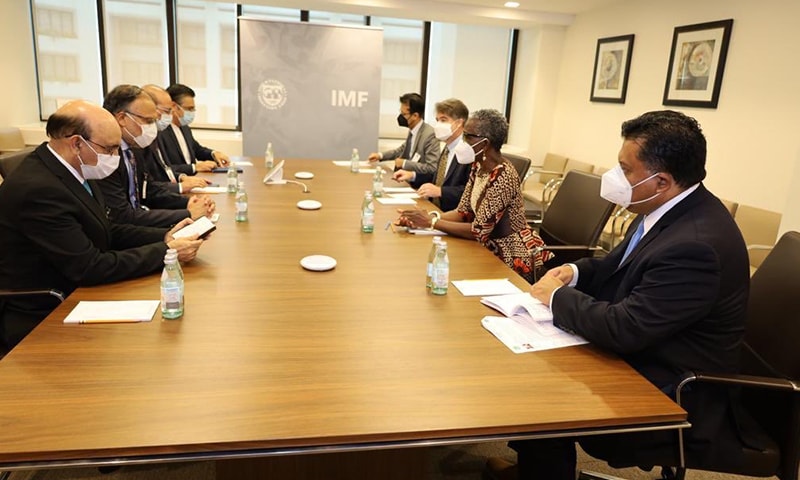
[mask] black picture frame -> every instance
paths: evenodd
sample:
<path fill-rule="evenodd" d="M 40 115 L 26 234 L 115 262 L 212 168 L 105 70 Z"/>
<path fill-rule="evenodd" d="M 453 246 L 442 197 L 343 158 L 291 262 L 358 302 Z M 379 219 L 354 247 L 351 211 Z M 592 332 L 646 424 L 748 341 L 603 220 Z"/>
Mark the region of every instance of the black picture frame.
<path fill-rule="evenodd" d="M 669 105 L 708 108 L 717 108 L 734 19 L 723 20 L 698 24 L 676 27 L 674 32 L 662 105 Z"/>
<path fill-rule="evenodd" d="M 634 34 L 625 35 L 598 39 L 597 43 L 590 97 L 590 101 L 595 102 L 618 103 L 625 103 L 634 41 Z"/>

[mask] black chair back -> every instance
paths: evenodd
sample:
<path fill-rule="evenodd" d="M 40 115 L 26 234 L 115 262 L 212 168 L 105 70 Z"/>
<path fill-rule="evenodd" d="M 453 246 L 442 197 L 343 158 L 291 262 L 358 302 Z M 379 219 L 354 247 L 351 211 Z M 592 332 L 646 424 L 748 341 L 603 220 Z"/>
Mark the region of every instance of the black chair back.
<path fill-rule="evenodd" d="M 519 177 L 520 183 L 522 183 L 529 169 L 531 163 L 531 159 L 524 157 L 512 154 L 502 153 L 502 156 L 512 164 L 517 172 Z"/>
<path fill-rule="evenodd" d="M 614 205 L 600 196 L 601 176 L 574 170 L 567 172 L 548 209 L 539 228 L 539 233 L 546 246 L 585 246 L 585 249 L 569 250 L 554 250 L 556 257 L 545 266 L 550 267 L 573 261 L 580 258 L 592 255 L 604 227 L 613 211 Z"/>
<path fill-rule="evenodd" d="M 0 175 L 3 179 L 7 179 L 11 174 L 34 149 L 34 147 L 30 147 L 17 152 L 7 153 L 0 155 Z"/>

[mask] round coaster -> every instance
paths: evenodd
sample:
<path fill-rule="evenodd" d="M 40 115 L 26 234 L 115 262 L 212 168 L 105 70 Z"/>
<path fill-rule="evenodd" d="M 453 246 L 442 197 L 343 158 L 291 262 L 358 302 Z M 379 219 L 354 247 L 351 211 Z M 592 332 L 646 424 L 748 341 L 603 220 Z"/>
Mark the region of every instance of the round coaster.
<path fill-rule="evenodd" d="M 320 209 L 322 205 L 319 201 L 313 200 L 302 200 L 297 203 L 297 207 L 304 210 L 315 210 Z"/>
<path fill-rule="evenodd" d="M 300 263 L 303 268 L 313 271 L 325 271 L 333 269 L 337 265 L 337 261 L 333 257 L 322 255 L 310 255 L 301 259 Z"/>
<path fill-rule="evenodd" d="M 310 172 L 302 171 L 294 173 L 295 178 L 300 179 L 312 179 L 314 178 L 314 174 Z"/>

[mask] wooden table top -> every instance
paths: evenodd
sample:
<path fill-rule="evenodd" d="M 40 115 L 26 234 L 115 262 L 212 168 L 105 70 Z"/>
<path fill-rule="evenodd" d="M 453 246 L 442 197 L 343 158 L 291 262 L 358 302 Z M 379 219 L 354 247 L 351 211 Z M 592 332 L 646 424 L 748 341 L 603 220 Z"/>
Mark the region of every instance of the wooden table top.
<path fill-rule="evenodd" d="M 186 266 L 186 309 L 182 320 L 164 321 L 158 312 L 152 322 L 135 324 L 65 325 L 61 321 L 80 299 L 159 299 L 159 275 L 76 291 L 0 363 L 0 466 L 51 464 L 73 460 L 154 458 L 161 459 L 200 454 L 221 456 L 257 451 L 373 446 L 377 444 L 472 441 L 476 439 L 596 431 L 608 428 L 676 427 L 685 423 L 685 412 L 622 361 L 589 345 L 516 355 L 480 326 L 481 317 L 497 313 L 479 303 L 479 297 L 463 297 L 453 286 L 445 297 L 428 294 L 423 284 L 430 238 L 383 230 L 386 222 L 396 218 L 396 207 L 377 205 L 375 233 L 360 233 L 360 204 L 373 176 L 353 173 L 328 161 L 287 160 L 284 178 L 302 170 L 314 172 L 307 194 L 296 184 L 263 185 L 261 159 L 243 173 L 249 197 L 249 223 L 235 223 L 233 194 L 214 195 L 222 218 L 194 262 Z M 524 290 L 528 284 L 475 241 L 448 238 L 452 280 L 507 277 Z M 304 271 L 298 261 L 309 254 L 332 255 L 339 264 L 329 272 Z M 308 198 L 323 202 L 320 210 L 299 210 L 295 203 Z M 226 176 L 217 173 L 213 180 L 224 185 Z"/>

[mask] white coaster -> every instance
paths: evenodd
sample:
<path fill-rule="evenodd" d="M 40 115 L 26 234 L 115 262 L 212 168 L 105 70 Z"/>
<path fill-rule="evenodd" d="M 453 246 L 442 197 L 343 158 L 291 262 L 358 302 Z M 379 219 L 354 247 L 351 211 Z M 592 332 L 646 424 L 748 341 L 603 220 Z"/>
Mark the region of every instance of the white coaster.
<path fill-rule="evenodd" d="M 319 201 L 313 200 L 302 200 L 297 203 L 297 207 L 304 210 L 315 210 L 320 209 L 322 205 Z"/>
<path fill-rule="evenodd" d="M 301 259 L 300 263 L 303 268 L 313 271 L 325 271 L 333 269 L 337 265 L 337 261 L 333 257 L 322 255 L 310 255 Z"/>
<path fill-rule="evenodd" d="M 294 173 L 295 178 L 300 179 L 312 179 L 314 178 L 314 174 L 310 172 L 302 171 Z"/>

